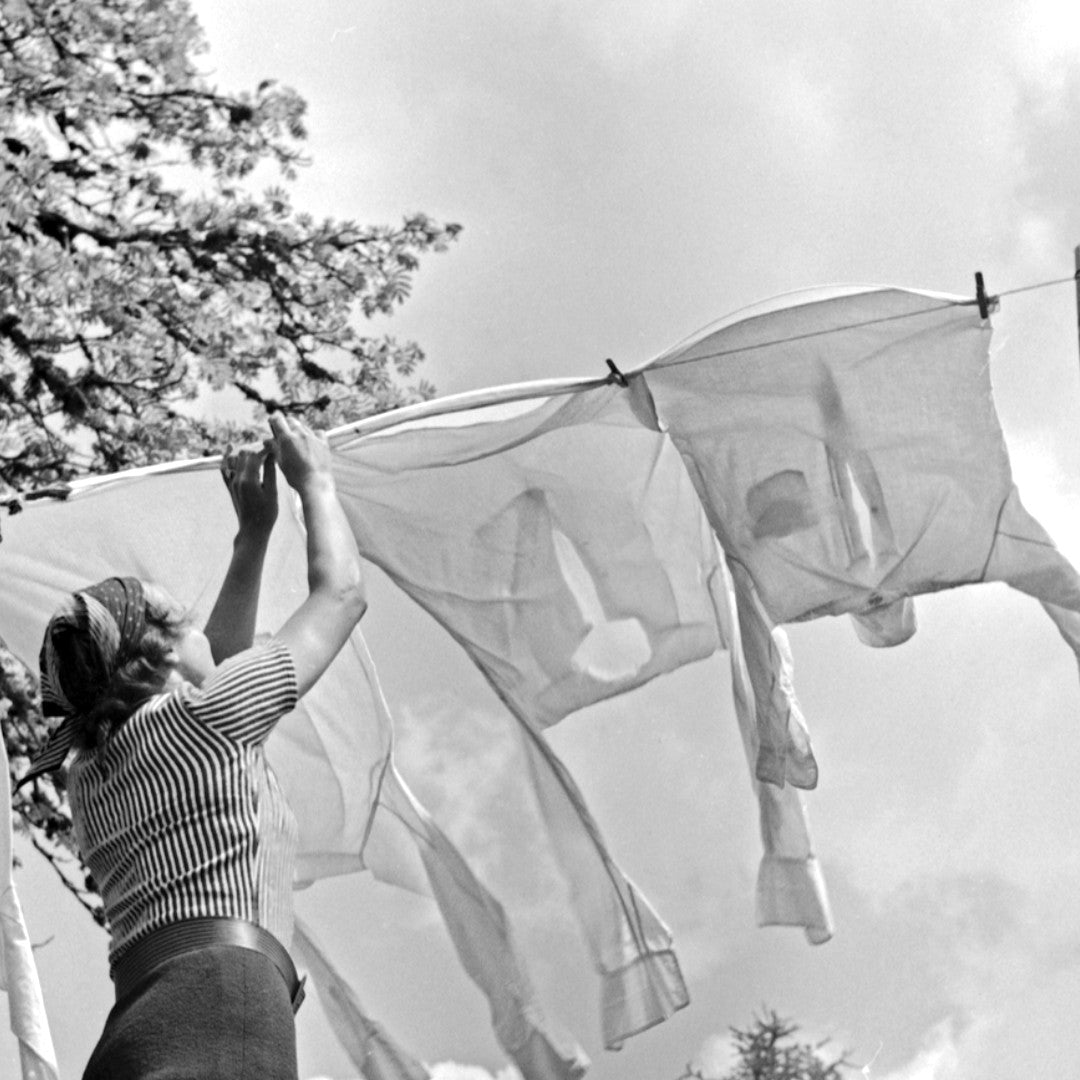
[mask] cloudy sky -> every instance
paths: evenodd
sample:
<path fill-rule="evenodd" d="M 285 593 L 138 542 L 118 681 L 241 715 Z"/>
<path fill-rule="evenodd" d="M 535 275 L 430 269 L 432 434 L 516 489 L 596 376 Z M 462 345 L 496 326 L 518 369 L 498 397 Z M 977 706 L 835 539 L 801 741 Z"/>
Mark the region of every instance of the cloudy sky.
<path fill-rule="evenodd" d="M 295 200 L 316 212 L 380 223 L 418 209 L 465 226 L 459 243 L 421 268 L 413 297 L 387 327 L 426 348 L 426 375 L 443 393 L 546 376 L 602 373 L 605 356 L 630 368 L 722 314 L 790 289 L 835 282 L 892 283 L 970 295 L 978 269 L 993 293 L 1069 276 L 1080 235 L 1080 8 L 1063 2 L 770 3 L 763 0 L 448 0 L 421 2 L 202 0 L 196 5 L 212 47 L 204 62 L 221 86 L 235 90 L 275 76 L 309 99 L 312 160 Z M 500 843 L 506 810 L 522 800 L 501 781 L 498 706 L 421 614 L 376 579 L 368 634 L 398 721 L 402 765 L 419 793 L 492 880 L 517 923 L 545 1001 L 586 1045 L 596 1080 L 674 1080 L 692 1058 L 713 1076 L 726 1064 L 726 1031 L 768 1006 L 797 1019 L 812 1039 L 831 1037 L 872 1080 L 1058 1080 L 1076 1060 L 1075 1018 L 1080 989 L 1080 835 L 1080 688 L 1075 661 L 1035 602 L 990 585 L 923 598 L 916 638 L 893 651 L 865 649 L 843 619 L 793 628 L 796 681 L 823 775 L 808 803 L 838 927 L 831 943 L 811 948 L 797 931 L 753 927 L 756 819 L 721 658 L 664 678 L 626 699 L 566 720 L 552 733 L 622 864 L 672 927 L 693 1000 L 689 1008 L 611 1055 L 599 1046 L 596 986 L 557 885 L 540 858 Z M 506 1063 L 490 1033 L 485 1004 L 460 971 L 430 903 L 360 879 L 320 884 L 298 898 L 299 910 L 336 952 L 368 1008 L 420 1058 L 440 1065 L 439 1080 L 507 1080 Z M 1074 289 L 1061 284 L 1004 298 L 996 320 L 991 372 L 1017 480 L 1026 502 L 1072 558 L 1080 559 L 1080 377 Z M 110 1005 L 104 939 L 26 851 L 20 889 L 38 954 L 64 1076 L 78 1076 Z M 302 1076 L 354 1077 L 313 1002 L 299 1016 Z M 0 1073 L 17 1067 L 7 1033 L 0 1040 Z"/>

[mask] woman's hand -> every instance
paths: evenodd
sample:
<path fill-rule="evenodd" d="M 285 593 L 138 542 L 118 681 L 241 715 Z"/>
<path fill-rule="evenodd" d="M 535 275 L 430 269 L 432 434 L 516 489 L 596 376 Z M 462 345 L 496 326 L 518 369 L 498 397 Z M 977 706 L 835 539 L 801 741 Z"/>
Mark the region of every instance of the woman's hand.
<path fill-rule="evenodd" d="M 247 447 L 234 451 L 231 446 L 227 448 L 221 464 L 222 475 L 230 494 L 239 524 L 240 532 L 249 535 L 268 537 L 276 520 L 278 508 L 276 470 L 269 441 L 261 448 Z"/>
<path fill-rule="evenodd" d="M 332 461 L 330 449 L 324 438 L 313 431 L 298 419 L 275 412 L 269 420 L 273 436 L 271 443 L 275 457 L 288 484 L 302 494 L 305 487 L 314 482 L 324 481 L 332 485 Z"/>

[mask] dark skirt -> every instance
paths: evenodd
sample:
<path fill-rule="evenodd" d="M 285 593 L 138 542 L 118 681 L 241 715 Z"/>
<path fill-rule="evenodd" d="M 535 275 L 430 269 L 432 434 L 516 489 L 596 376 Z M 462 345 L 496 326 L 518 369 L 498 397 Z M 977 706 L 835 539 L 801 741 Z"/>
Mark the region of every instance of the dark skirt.
<path fill-rule="evenodd" d="M 111 1010 L 103 1033 L 83 1074 L 85 1080 L 298 1080 L 294 1015 L 284 980 L 272 961 L 259 952 L 234 946 L 214 946 L 175 957 L 156 969 Z"/>

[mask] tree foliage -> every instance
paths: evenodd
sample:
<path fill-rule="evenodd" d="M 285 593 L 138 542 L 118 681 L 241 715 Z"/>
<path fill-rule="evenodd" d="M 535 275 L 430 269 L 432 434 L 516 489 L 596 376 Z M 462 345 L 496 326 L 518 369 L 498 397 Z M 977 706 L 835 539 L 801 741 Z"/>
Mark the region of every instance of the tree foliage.
<path fill-rule="evenodd" d="M 266 410 L 287 409 L 323 429 L 433 393 L 426 383 L 406 386 L 424 356 L 415 344 L 361 332 L 364 318 L 390 312 L 406 298 L 421 254 L 443 250 L 460 230 L 415 213 L 397 226 L 362 226 L 351 221 L 319 220 L 293 208 L 287 186 L 304 164 L 304 100 L 268 77 L 251 92 L 227 93 L 210 84 L 195 63 L 206 43 L 186 0 L 3 0 L 0 4 L 0 503 L 13 513 L 33 489 L 61 485 L 78 476 L 217 451 L 225 440 L 258 435 Z M 30 680 L 3 649 L 0 712 L 13 769 L 20 771 L 45 732 Z M 38 784 L 15 804 L 39 843 L 63 859 L 72 844 L 62 796 Z M 215 394 L 231 398 L 224 420 L 213 420 Z M 77 866 L 67 880 L 93 906 Z"/>
<path fill-rule="evenodd" d="M 775 1011 L 768 1010 L 747 1028 L 731 1028 L 733 1048 L 737 1060 L 733 1067 L 718 1080 L 842 1080 L 849 1065 L 845 1055 L 828 1058 L 823 1056 L 828 1040 L 813 1045 L 794 1038 L 800 1029 L 794 1022 L 780 1017 Z M 679 1080 L 711 1080 L 700 1070 L 689 1065 Z"/>
<path fill-rule="evenodd" d="M 252 92 L 224 94 L 207 83 L 194 65 L 204 39 L 184 0 L 5 0 L 0 18 L 0 458 L 0 482 L 12 489 L 216 448 L 223 430 L 190 405 L 207 391 L 234 387 L 253 402 L 302 412 L 323 428 L 399 404 L 408 397 L 394 376 L 411 376 L 422 356 L 417 346 L 359 334 L 355 316 L 389 312 L 406 297 L 421 253 L 442 248 L 458 231 L 417 213 L 396 227 L 364 227 L 349 221 L 317 220 L 293 209 L 285 186 L 302 163 L 304 101 L 268 78 Z M 258 166 L 275 166 L 282 182 L 256 195 L 248 183 Z"/>

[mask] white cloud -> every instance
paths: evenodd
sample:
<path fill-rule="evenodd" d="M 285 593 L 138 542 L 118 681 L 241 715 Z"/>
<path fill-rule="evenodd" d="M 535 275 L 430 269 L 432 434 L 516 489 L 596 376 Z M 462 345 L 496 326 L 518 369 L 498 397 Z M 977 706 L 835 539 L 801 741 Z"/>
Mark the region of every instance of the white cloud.
<path fill-rule="evenodd" d="M 706 1037 L 690 1064 L 697 1071 L 707 1080 L 725 1075 L 736 1061 L 730 1034 L 713 1033 Z"/>
<path fill-rule="evenodd" d="M 861 1071 L 866 1080 L 960 1080 L 959 1063 L 959 1054 L 952 1021 L 946 1020 L 928 1031 L 924 1047 L 906 1064 L 885 1074 L 874 1073 L 872 1064 L 864 1066 Z"/>
<path fill-rule="evenodd" d="M 1080 9 L 1076 5 L 1058 0 L 1029 0 L 1019 19 L 1015 37 L 1020 57 L 1033 73 L 1040 72 L 1045 75 L 1048 63 L 1065 58 L 1080 59 Z"/>
<path fill-rule="evenodd" d="M 700 18 L 702 9 L 695 0 L 669 0 L 661 5 L 649 0 L 591 0 L 587 4 L 577 0 L 563 0 L 561 6 L 566 25 L 585 42 L 599 61 L 609 70 L 619 73 L 632 72 L 670 49 L 692 18 Z"/>
<path fill-rule="evenodd" d="M 1059 548 L 1075 564 L 1080 564 L 1080 529 L 1077 525 L 1080 506 L 1080 491 L 1071 472 L 1071 462 L 1061 460 L 1061 448 L 1055 446 L 1052 432 L 1035 432 L 1011 440 L 1016 451 L 1013 462 L 1013 476 L 1026 506 L 1047 530 Z"/>
<path fill-rule="evenodd" d="M 879 999 L 857 1025 L 860 1050 L 852 1056 L 856 1066 L 851 1075 L 869 1080 L 977 1080 L 1015 1076 L 1030 1080 L 1059 1080 L 1080 988 L 1080 946 L 1069 928 L 1068 898 L 1076 889 L 1055 888 L 1030 895 L 1000 879 L 957 876 L 956 880 L 926 880 L 921 887 L 896 891 L 886 908 L 884 920 L 894 938 L 892 947 L 878 946 L 873 982 Z M 882 1001 L 892 995 L 892 1017 Z M 850 1045 L 850 1031 L 840 1043 Z"/>
<path fill-rule="evenodd" d="M 822 68 L 816 56 L 799 51 L 792 52 L 786 41 L 781 47 L 762 48 L 755 71 L 756 85 L 762 126 L 768 129 L 796 169 L 801 170 L 808 166 L 835 173 L 837 151 L 844 119 L 841 115 L 843 100 L 842 90 L 831 71 Z"/>
<path fill-rule="evenodd" d="M 512 1065 L 508 1065 L 494 1073 L 481 1066 L 445 1061 L 429 1066 L 431 1080 L 522 1080 L 520 1072 Z M 326 1076 L 308 1077 L 307 1080 L 333 1080 Z"/>
<path fill-rule="evenodd" d="M 447 1061 L 435 1064 L 432 1068 L 431 1075 L 432 1080 L 521 1080 L 521 1074 L 512 1065 L 508 1065 L 493 1074 L 483 1067 Z"/>

